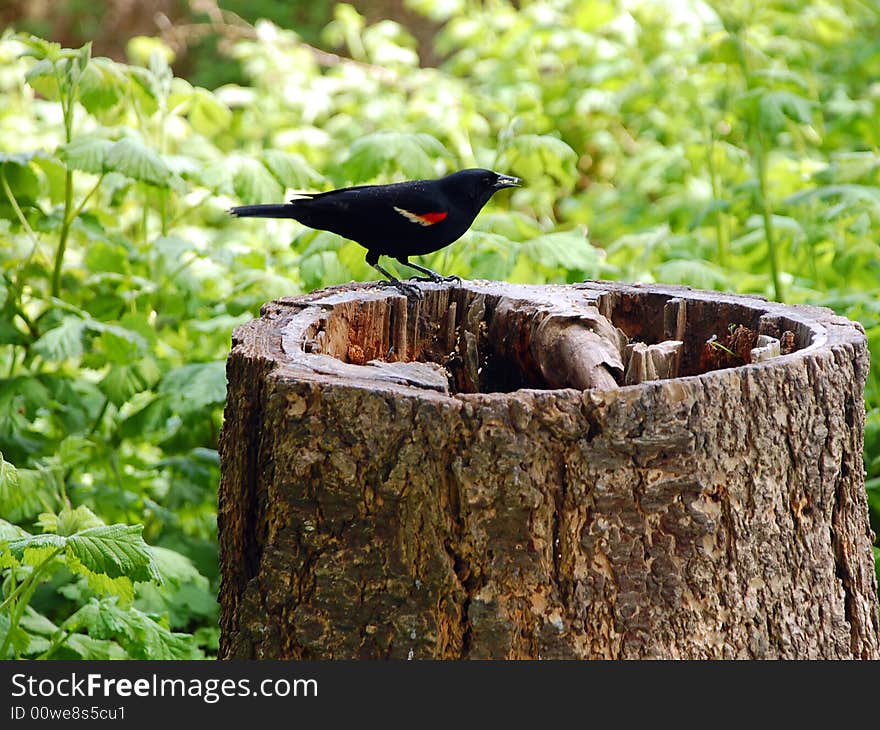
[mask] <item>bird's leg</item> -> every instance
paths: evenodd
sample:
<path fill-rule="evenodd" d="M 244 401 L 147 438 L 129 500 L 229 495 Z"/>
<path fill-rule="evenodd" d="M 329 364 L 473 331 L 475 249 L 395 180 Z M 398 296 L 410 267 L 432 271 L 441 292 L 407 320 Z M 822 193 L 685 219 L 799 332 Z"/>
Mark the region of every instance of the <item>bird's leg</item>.
<path fill-rule="evenodd" d="M 422 294 L 421 290 L 415 285 L 400 281 L 378 263 L 379 254 L 368 251 L 366 258 L 366 262 L 388 279 L 389 283 L 397 289 L 407 297 L 413 296 L 417 298 L 421 298 Z"/>
<path fill-rule="evenodd" d="M 461 278 L 455 275 L 449 276 L 443 276 L 432 270 L 415 263 L 410 262 L 406 255 L 401 257 L 397 257 L 397 261 L 404 265 L 417 270 L 427 275 L 423 277 L 410 277 L 417 281 L 428 281 L 436 283 L 450 282 L 455 281 L 461 284 Z"/>

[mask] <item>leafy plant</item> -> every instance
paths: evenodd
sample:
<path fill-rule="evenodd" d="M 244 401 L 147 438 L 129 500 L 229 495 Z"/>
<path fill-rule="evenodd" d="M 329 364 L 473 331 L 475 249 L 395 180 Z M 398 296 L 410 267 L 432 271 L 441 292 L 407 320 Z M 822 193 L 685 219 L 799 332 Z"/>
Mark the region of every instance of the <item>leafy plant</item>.
<path fill-rule="evenodd" d="M 141 537 L 142 525 L 106 525 L 86 506 L 64 508 L 58 513 L 41 513 L 37 524 L 44 530 L 38 534 L 31 534 L 5 521 L 0 521 L 0 538 L 6 543 L 0 562 L 6 573 L 3 587 L 6 598 L 0 605 L 0 656 L 49 658 L 68 656 L 83 658 L 195 658 L 202 655 L 185 634 L 176 634 L 134 606 L 136 587 L 140 582 L 162 583 L 162 576 L 155 555 Z M 34 608 L 35 594 L 40 585 L 60 573 L 65 577 L 64 595 L 82 600 L 84 604 L 58 625 Z M 4 462 L 6 478 L 15 473 L 14 468 Z"/>

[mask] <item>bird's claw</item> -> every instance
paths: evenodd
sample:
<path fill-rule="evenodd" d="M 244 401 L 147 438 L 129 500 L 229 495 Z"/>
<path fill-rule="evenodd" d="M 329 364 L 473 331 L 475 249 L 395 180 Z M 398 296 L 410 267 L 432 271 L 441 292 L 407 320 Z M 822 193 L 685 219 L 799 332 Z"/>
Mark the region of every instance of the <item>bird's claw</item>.
<path fill-rule="evenodd" d="M 449 283 L 454 282 L 460 286 L 462 281 L 460 277 L 456 275 L 444 276 L 436 275 L 438 276 L 414 276 L 409 278 L 415 281 L 435 283 Z"/>
<path fill-rule="evenodd" d="M 388 285 L 392 286 L 408 298 L 413 297 L 418 299 L 422 298 L 423 294 L 420 288 L 416 285 L 401 281 L 396 280 L 388 282 Z"/>

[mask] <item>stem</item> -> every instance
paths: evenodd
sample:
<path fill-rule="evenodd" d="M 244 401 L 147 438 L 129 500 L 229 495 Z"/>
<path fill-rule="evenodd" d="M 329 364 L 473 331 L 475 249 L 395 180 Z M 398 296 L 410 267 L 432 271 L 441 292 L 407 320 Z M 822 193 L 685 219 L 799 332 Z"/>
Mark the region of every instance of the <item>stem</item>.
<path fill-rule="evenodd" d="M 14 210 L 19 221 L 31 240 L 33 245 L 31 252 L 26 259 L 22 268 L 26 267 L 37 248 L 39 243 L 38 237 L 30 226 L 19 205 L 15 196 L 8 183 L 4 170 L 0 166 L 0 184 L 2 184 L 2 188 Z"/>
<path fill-rule="evenodd" d="M 166 188 L 159 191 L 159 203 L 160 225 L 161 236 L 167 236 L 169 228 L 168 224 L 169 220 L 168 211 L 168 192 Z"/>
<path fill-rule="evenodd" d="M 174 279 L 177 275 L 198 260 L 199 257 L 197 253 L 193 252 L 189 258 L 185 259 L 176 267 L 169 272 L 163 273 L 157 287 L 159 291 L 163 290 L 166 284 Z"/>
<path fill-rule="evenodd" d="M 72 632 L 61 627 L 53 636 L 50 645 L 44 653 L 37 657 L 38 660 L 44 660 L 49 659 L 54 652 L 63 645 L 72 634 Z"/>
<path fill-rule="evenodd" d="M 20 207 L 14 194 L 9 185 L 4 171 L 0 166 L 0 183 L 21 224 L 27 233 L 33 244 L 30 252 L 19 269 L 14 285 L 15 298 L 14 305 L 15 312 L 24 322 L 34 340 L 38 339 L 39 331 L 24 311 L 21 301 L 21 293 L 24 287 L 22 279 L 26 269 L 38 248 L 39 239 L 29 224 Z M 15 359 L 13 354 L 12 364 L 14 367 Z M 12 372 L 12 368 L 10 368 L 10 378 Z"/>
<path fill-rule="evenodd" d="M 0 606 L 1 611 L 21 593 L 23 600 L 17 601 L 11 613 L 9 627 L 3 643 L 0 647 L 0 657 L 6 657 L 14 630 L 17 628 L 24 611 L 29 604 L 31 598 L 39 583 L 37 579 L 54 559 L 62 552 L 63 548 L 56 548 L 46 559 L 33 569 L 30 575 L 22 581 L 10 595 Z"/>
<path fill-rule="evenodd" d="M 708 144 L 707 163 L 713 199 L 719 202 L 721 193 L 721 184 L 715 162 L 715 136 L 710 123 Z M 720 208 L 716 214 L 716 230 L 718 253 L 718 262 L 720 266 L 726 267 L 727 261 L 728 237 L 726 222 L 726 214 Z"/>
<path fill-rule="evenodd" d="M 159 151 L 161 155 L 165 156 L 167 147 L 166 130 L 166 126 L 168 113 L 167 106 L 167 97 L 164 97 L 161 101 L 159 123 Z M 162 188 L 159 192 L 159 202 L 160 230 L 162 236 L 167 236 L 168 232 L 169 217 L 168 208 L 168 188 Z"/>
<path fill-rule="evenodd" d="M 105 397 L 104 401 L 87 434 L 90 437 L 96 432 L 100 425 L 107 410 L 109 403 L 109 398 Z"/>
<path fill-rule="evenodd" d="M 142 215 L 141 220 L 143 239 L 143 246 L 146 250 L 148 246 L 148 235 L 147 231 L 148 221 L 147 211 L 149 207 L 145 199 L 142 209 Z"/>
<path fill-rule="evenodd" d="M 51 295 L 57 298 L 60 293 L 60 283 L 62 267 L 72 220 L 73 196 L 73 170 L 68 167 L 65 177 L 65 192 L 64 211 L 58 245 L 55 256 L 51 286 Z M 59 88 L 66 91 L 61 100 L 65 134 L 65 144 L 70 144 L 73 136 L 74 106 L 78 91 L 78 79 L 66 88 L 56 66 L 56 77 Z"/>
<path fill-rule="evenodd" d="M 18 301 L 13 304 L 14 314 L 20 317 L 27 327 L 32 339 L 35 341 L 40 337 L 40 333 L 36 325 L 27 315 L 23 310 L 23 309 Z"/>
<path fill-rule="evenodd" d="M 774 229 L 772 223 L 772 213 L 769 203 L 767 192 L 767 164 L 762 135 L 758 134 L 754 152 L 755 167 L 758 178 L 761 210 L 764 232 L 768 247 L 769 259 L 774 290 L 774 296 L 777 301 L 783 301 L 783 290 L 779 275 L 778 254 Z"/>
<path fill-rule="evenodd" d="M 70 223 L 78 217 L 91 197 L 97 192 L 103 180 L 105 173 L 101 173 L 101 174 L 93 187 L 88 192 L 74 211 L 71 216 Z"/>
<path fill-rule="evenodd" d="M 70 229 L 71 217 L 70 219 L 73 202 L 73 173 L 72 169 L 68 169 L 65 178 L 65 195 L 64 212 L 59 241 L 55 256 L 52 278 L 51 293 L 52 297 L 59 297 L 60 291 L 60 282 L 62 265 Z"/>
<path fill-rule="evenodd" d="M 17 355 L 18 351 L 16 347 L 12 346 L 9 368 L 7 374 L 7 378 L 10 379 L 14 376 L 17 363 Z"/>
<path fill-rule="evenodd" d="M 61 271 L 69 234 L 71 219 L 71 212 L 73 205 L 73 170 L 68 167 L 65 177 L 65 191 L 64 212 L 58 245 L 55 256 L 50 294 L 54 297 L 58 297 L 60 292 L 60 285 Z M 68 93 L 61 101 L 65 131 L 65 144 L 69 144 L 72 140 L 73 118 L 73 101 L 75 89 L 68 89 Z M 63 86 L 59 78 L 59 87 Z"/>
<path fill-rule="evenodd" d="M 205 194 L 202 198 L 192 205 L 184 208 L 180 205 L 177 206 L 180 212 L 168 222 L 169 228 L 175 227 L 191 213 L 206 203 L 213 197 L 210 192 Z"/>
<path fill-rule="evenodd" d="M 764 143 L 764 139 L 758 120 L 749 120 L 750 131 L 752 138 L 752 156 L 755 173 L 758 179 L 761 212 L 764 232 L 768 248 L 769 260 L 774 291 L 774 296 L 777 301 L 783 301 L 783 291 L 779 273 L 778 251 L 774 228 L 772 222 L 772 211 L 769 203 L 767 177 L 767 151 Z M 751 73 L 742 38 L 739 32 L 734 37 L 739 61 L 744 77 L 747 91 L 752 91 L 754 87 L 754 80 Z"/>
<path fill-rule="evenodd" d="M 56 252 L 53 271 L 51 293 L 53 297 L 58 297 L 60 293 L 60 283 L 61 271 L 68 238 L 71 225 L 81 212 L 88 201 L 97 190 L 103 179 L 103 173 L 96 183 L 83 199 L 77 208 L 73 211 L 73 171 L 68 168 L 65 179 L 65 199 L 64 212 L 58 247 Z"/>
<path fill-rule="evenodd" d="M 110 403 L 109 398 L 105 397 L 102 406 L 101 406 L 86 435 L 87 438 L 91 437 L 97 430 L 100 426 Z M 61 482 L 60 487 L 66 499 L 67 484 L 73 472 L 73 466 L 68 466 L 63 471 L 61 475 Z"/>
<path fill-rule="evenodd" d="M 0 611 L 4 610 L 11 601 L 12 603 L 15 599 L 29 583 L 37 572 L 41 569 L 44 564 L 56 556 L 61 550 L 59 547 L 49 558 L 32 571 L 30 575 L 24 579 L 2 603 L 0 603 Z"/>

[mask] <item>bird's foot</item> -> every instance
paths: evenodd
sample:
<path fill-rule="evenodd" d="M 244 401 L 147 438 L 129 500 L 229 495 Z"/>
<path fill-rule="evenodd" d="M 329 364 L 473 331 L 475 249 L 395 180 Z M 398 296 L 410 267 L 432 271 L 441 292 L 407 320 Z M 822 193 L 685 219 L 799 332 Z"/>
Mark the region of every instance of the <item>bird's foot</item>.
<path fill-rule="evenodd" d="M 460 277 L 456 275 L 447 276 L 436 275 L 432 276 L 414 276 L 409 278 L 415 281 L 437 283 L 449 283 L 454 282 L 460 286 L 462 281 Z"/>
<path fill-rule="evenodd" d="M 389 281 L 384 285 L 388 286 L 392 286 L 409 299 L 411 298 L 422 299 L 423 294 L 420 288 L 413 284 L 412 284 L 395 279 Z"/>

